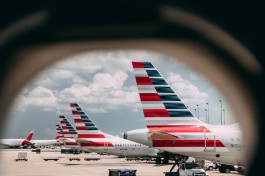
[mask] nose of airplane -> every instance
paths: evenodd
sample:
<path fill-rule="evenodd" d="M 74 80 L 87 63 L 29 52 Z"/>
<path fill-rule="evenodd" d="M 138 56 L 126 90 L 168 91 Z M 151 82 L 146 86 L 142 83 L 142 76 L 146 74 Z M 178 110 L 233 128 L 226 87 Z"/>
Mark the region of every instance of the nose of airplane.
<path fill-rule="evenodd" d="M 148 129 L 137 129 L 139 130 L 134 130 L 128 131 L 124 133 L 123 138 L 134 142 L 140 143 L 145 145 L 152 146 L 152 141 L 149 141 L 148 139 L 147 132 L 148 134 Z"/>

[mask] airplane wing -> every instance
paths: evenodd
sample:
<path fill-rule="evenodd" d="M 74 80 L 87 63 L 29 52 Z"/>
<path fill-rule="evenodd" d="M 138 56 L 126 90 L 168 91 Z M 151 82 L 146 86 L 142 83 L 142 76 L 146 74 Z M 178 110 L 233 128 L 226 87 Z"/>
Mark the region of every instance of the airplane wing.
<path fill-rule="evenodd" d="M 176 140 L 181 138 L 179 137 L 174 135 L 161 131 L 151 131 L 149 132 L 148 133 L 148 139 L 151 140 Z"/>

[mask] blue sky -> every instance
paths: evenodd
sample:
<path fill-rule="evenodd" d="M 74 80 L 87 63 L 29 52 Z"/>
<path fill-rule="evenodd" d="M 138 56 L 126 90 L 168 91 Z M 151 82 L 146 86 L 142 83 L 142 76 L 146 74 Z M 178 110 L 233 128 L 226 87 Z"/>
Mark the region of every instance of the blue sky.
<path fill-rule="evenodd" d="M 59 115 L 65 115 L 73 125 L 69 102 L 77 102 L 102 131 L 108 133 L 119 136 L 125 131 L 144 127 L 145 123 L 133 72 L 131 61 L 151 61 L 158 70 L 192 112 L 198 116 L 198 108 L 195 104 L 199 104 L 199 118 L 203 121 L 205 121 L 207 102 L 209 102 L 210 124 L 219 124 L 221 116 L 221 105 L 219 100 L 222 99 L 222 105 L 225 110 L 226 124 L 234 123 L 234 119 L 233 114 L 224 98 L 212 84 L 203 76 L 195 70 L 180 62 L 176 58 L 172 58 L 158 53 L 142 50 L 130 49 L 132 50 L 110 50 L 87 52 L 77 54 L 64 59 L 56 63 L 47 69 L 42 71 L 32 80 L 28 83 L 17 97 L 9 113 L 9 121 L 6 126 L 6 130 L 5 138 L 22 138 L 26 136 L 31 129 L 35 129 L 34 139 L 51 139 L 55 137 L 55 124 L 59 124 Z"/>

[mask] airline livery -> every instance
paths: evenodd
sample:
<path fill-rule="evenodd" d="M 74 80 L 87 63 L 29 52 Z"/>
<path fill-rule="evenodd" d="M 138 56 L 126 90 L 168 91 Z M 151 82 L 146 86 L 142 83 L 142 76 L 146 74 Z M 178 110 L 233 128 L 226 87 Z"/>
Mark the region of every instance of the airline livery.
<path fill-rule="evenodd" d="M 77 138 L 77 133 L 73 126 L 71 124 L 67 119 L 67 118 L 64 117 L 66 116 L 59 116 L 59 119 L 61 124 L 64 137 L 63 142 L 64 147 L 69 148 L 76 149 L 80 149 L 80 147 L 76 141 L 75 140 L 76 136 Z"/>
<path fill-rule="evenodd" d="M 132 62 L 134 70 L 136 82 L 138 87 L 140 99 L 142 105 L 144 117 L 148 128 L 129 131 L 124 134 L 124 138 L 147 145 L 179 155 L 177 160 L 180 160 L 186 157 L 192 157 L 215 161 L 229 165 L 237 165 L 241 166 L 245 164 L 242 155 L 242 134 L 238 124 L 228 125 L 213 125 L 207 124 L 197 119 L 187 107 L 180 99 L 153 65 L 149 62 Z M 220 172 L 221 172 L 225 169 L 226 165 L 222 165 Z"/>
<path fill-rule="evenodd" d="M 34 133 L 34 129 L 32 129 L 32 130 L 29 134 L 26 139 L 0 139 L 0 145 L 5 148 L 5 147 L 12 148 L 17 148 L 31 145 L 33 144 L 32 142 L 32 138 Z"/>
<path fill-rule="evenodd" d="M 59 142 L 60 146 L 63 146 L 64 144 L 65 137 L 64 136 L 62 128 L 59 124 L 56 124 L 56 129 L 57 135 L 55 139 Z"/>
<path fill-rule="evenodd" d="M 76 126 L 76 130 L 78 134 L 76 141 L 84 150 L 89 149 L 87 150 L 93 151 L 97 153 L 105 153 L 118 156 L 130 157 L 132 156 L 136 157 L 147 156 L 157 156 L 158 150 L 142 144 L 137 143 L 117 137 L 101 132 L 98 128 L 86 114 L 77 103 L 69 103 L 72 109 L 72 113 L 74 117 L 74 121 Z"/>

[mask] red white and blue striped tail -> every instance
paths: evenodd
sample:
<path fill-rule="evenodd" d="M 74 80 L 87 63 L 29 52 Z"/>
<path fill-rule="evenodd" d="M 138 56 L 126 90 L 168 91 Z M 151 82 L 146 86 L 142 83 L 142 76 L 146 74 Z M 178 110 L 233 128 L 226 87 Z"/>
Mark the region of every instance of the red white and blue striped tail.
<path fill-rule="evenodd" d="M 70 105 L 72 109 L 72 115 L 74 116 L 74 120 L 76 128 L 78 134 L 78 138 L 105 138 L 105 136 L 92 121 L 81 108 L 77 103 L 70 103 Z"/>
<path fill-rule="evenodd" d="M 61 140 L 64 139 L 64 136 L 62 128 L 59 124 L 56 124 L 56 129 L 57 135 L 55 139 L 57 140 Z"/>
<path fill-rule="evenodd" d="M 67 138 L 73 138 L 77 137 L 77 133 L 73 126 L 72 126 L 65 116 L 59 116 L 59 118 L 62 128 L 64 137 Z"/>
<path fill-rule="evenodd" d="M 176 94 L 171 87 L 165 80 L 158 71 L 152 64 L 151 62 L 132 62 L 133 67 L 136 81 L 142 106 L 146 122 L 148 127 L 156 127 L 176 125 L 188 125 L 201 124 L 204 122 L 199 121 L 192 113 Z"/>

